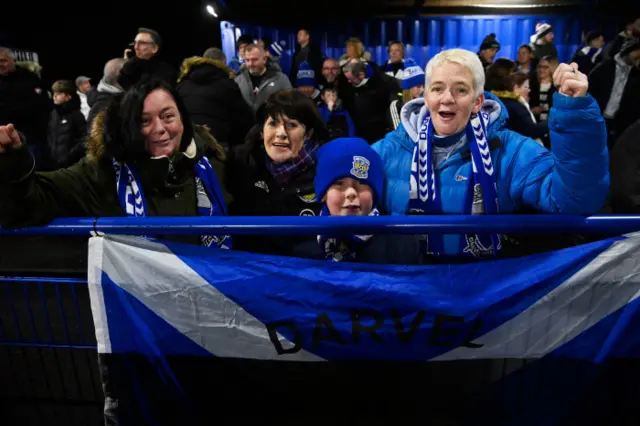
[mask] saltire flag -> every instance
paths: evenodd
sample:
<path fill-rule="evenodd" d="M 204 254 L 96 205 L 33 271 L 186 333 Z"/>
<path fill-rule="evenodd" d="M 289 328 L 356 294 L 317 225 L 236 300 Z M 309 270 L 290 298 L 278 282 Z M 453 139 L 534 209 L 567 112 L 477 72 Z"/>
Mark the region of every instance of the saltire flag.
<path fill-rule="evenodd" d="M 106 424 L 130 425 L 257 424 L 299 424 L 570 425 L 640 424 L 640 235 L 629 235 L 528 257 L 467 264 L 414 266 L 370 265 L 309 260 L 214 249 L 121 236 L 104 236 L 90 238 L 88 280 L 104 390 Z"/>

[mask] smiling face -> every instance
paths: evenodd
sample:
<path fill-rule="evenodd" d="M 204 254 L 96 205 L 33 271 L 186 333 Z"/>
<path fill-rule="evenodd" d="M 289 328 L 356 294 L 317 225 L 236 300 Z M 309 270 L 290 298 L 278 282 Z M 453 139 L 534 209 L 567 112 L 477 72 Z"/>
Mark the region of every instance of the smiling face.
<path fill-rule="evenodd" d="M 479 112 L 484 101 L 484 95 L 476 96 L 473 84 L 473 73 L 467 68 L 456 63 L 447 62 L 433 69 L 429 85 L 425 93 L 425 102 L 430 113 L 436 134 L 443 136 L 448 136 L 461 132 L 466 126 L 472 114 Z"/>
<path fill-rule="evenodd" d="M 147 96 L 144 102 L 142 117 L 142 133 L 145 139 L 145 147 L 152 157 L 169 156 L 174 152 L 179 150 L 184 129 L 183 123 L 175 101 L 169 92 L 163 89 L 156 89 Z"/>
<path fill-rule="evenodd" d="M 364 216 L 369 215 L 373 207 L 373 194 L 370 186 L 352 178 L 343 178 L 335 181 L 332 186 L 328 189 L 325 201 L 331 215 L 334 216 Z"/>
<path fill-rule="evenodd" d="M 295 159 L 300 151 L 306 138 L 311 136 L 306 134 L 306 129 L 304 125 L 298 121 L 290 119 L 285 116 L 280 116 L 276 118 L 267 117 L 263 127 L 263 133 L 262 133 L 265 150 L 270 159 L 275 163 L 281 163 Z"/>

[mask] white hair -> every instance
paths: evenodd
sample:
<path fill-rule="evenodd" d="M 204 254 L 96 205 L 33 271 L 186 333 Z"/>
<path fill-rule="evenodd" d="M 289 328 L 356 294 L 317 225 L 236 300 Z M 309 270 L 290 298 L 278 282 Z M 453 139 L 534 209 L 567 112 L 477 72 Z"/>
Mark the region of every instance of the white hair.
<path fill-rule="evenodd" d="M 457 64 L 468 69 L 472 73 L 473 79 L 473 86 L 476 96 L 480 96 L 484 92 L 485 78 L 485 72 L 481 62 L 477 54 L 467 50 L 461 49 L 449 49 L 439 53 L 428 62 L 425 71 L 425 87 L 428 87 L 434 69 L 447 63 Z"/>
<path fill-rule="evenodd" d="M 7 54 L 8 57 L 15 60 L 16 58 L 14 51 L 12 49 L 4 47 L 0 47 L 0 53 L 4 53 Z"/>

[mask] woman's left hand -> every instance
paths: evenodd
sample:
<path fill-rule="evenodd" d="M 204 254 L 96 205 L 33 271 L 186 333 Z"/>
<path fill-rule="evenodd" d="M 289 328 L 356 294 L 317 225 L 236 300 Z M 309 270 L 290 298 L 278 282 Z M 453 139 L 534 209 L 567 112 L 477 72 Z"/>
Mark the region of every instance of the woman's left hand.
<path fill-rule="evenodd" d="M 585 96 L 588 90 L 588 79 L 586 75 L 578 71 L 578 65 L 574 62 L 569 65 L 565 63 L 560 64 L 557 68 L 553 76 L 554 85 L 556 86 L 561 94 L 572 97 L 578 97 Z"/>

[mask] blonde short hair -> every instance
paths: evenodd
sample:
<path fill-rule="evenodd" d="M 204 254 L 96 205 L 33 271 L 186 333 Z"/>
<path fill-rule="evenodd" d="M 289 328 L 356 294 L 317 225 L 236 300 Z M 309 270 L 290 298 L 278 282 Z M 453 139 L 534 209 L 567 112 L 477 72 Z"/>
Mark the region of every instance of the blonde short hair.
<path fill-rule="evenodd" d="M 430 79 L 434 69 L 447 63 L 452 63 L 457 64 L 470 70 L 473 77 L 473 86 L 476 96 L 480 96 L 484 92 L 485 78 L 485 73 L 481 62 L 477 54 L 467 50 L 461 49 L 449 49 L 439 53 L 429 61 L 426 67 L 425 74 L 425 88 L 429 86 Z"/>

